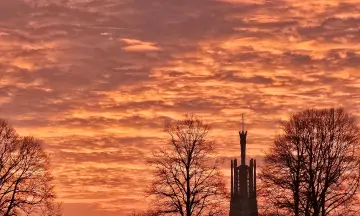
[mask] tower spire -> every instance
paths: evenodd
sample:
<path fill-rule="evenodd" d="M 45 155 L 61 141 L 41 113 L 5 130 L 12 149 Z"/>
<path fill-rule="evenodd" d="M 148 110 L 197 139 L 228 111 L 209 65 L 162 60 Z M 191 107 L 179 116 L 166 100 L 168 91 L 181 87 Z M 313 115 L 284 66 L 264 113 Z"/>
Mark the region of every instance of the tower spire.
<path fill-rule="evenodd" d="M 256 197 L 256 160 L 251 158 L 248 166 L 245 161 L 246 157 L 246 144 L 247 132 L 245 129 L 244 113 L 242 113 L 241 128 L 238 132 L 240 137 L 240 160 L 238 165 L 236 158 L 231 161 L 231 190 L 230 211 L 229 216 L 258 216 L 257 202 Z"/>
<path fill-rule="evenodd" d="M 246 151 L 246 138 L 247 132 L 245 131 L 244 124 L 245 126 L 244 119 L 244 113 L 242 113 L 242 131 L 239 131 L 240 139 L 240 153 L 241 161 L 241 165 L 245 165 Z"/>

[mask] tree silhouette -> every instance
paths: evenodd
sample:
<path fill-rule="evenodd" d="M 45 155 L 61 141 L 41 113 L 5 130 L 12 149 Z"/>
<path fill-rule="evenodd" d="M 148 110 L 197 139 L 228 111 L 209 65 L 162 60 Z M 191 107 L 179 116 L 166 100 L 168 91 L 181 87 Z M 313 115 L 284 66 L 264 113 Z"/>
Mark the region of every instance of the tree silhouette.
<path fill-rule="evenodd" d="M 150 210 L 140 211 L 136 211 L 134 210 L 131 214 L 130 212 L 129 216 L 158 216 L 158 213 L 154 211 L 149 209 Z"/>
<path fill-rule="evenodd" d="M 282 134 L 278 136 L 270 150 L 266 155 L 265 162 L 260 175 L 262 186 L 259 195 L 268 208 L 264 210 L 263 215 L 325 216 L 330 215 L 358 215 L 358 205 L 353 205 L 358 202 L 356 195 L 359 184 L 360 176 L 359 151 L 360 133 L 354 117 L 350 116 L 342 108 L 334 109 L 308 110 L 294 114 L 289 121 L 282 123 Z"/>
<path fill-rule="evenodd" d="M 218 165 L 217 160 L 209 156 L 213 153 L 213 143 L 205 140 L 205 138 L 210 129 L 209 125 L 193 116 L 187 116 L 184 120 L 168 124 L 164 131 L 170 135 L 170 144 L 154 153 L 154 159 L 150 161 L 155 169 L 155 176 L 150 188 L 147 193 L 154 196 L 152 204 L 158 215 L 174 215 L 189 216 L 212 215 L 224 215 L 225 211 L 222 205 L 226 202 L 228 205 L 226 198 L 225 185 L 222 174 L 218 171 Z"/>
<path fill-rule="evenodd" d="M 5 216 L 22 215 L 44 215 L 48 216 L 59 215 L 59 207 L 55 205 L 54 201 L 55 195 L 51 182 L 52 178 L 50 174 L 48 165 L 49 163 L 48 157 L 42 148 L 40 141 L 32 137 L 20 137 L 12 127 L 5 121 L 0 119 L 0 214 Z"/>

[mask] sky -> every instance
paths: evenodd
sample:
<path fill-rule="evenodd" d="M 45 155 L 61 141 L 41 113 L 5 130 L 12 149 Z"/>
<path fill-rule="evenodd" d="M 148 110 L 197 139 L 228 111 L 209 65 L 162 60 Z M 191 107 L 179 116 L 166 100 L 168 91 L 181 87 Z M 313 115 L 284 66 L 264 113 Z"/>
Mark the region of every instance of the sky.
<path fill-rule="evenodd" d="M 164 146 L 169 137 L 162 130 L 166 122 L 182 119 L 186 113 L 198 115 L 213 127 L 207 139 L 215 141 L 218 156 L 227 159 L 239 157 L 239 142 L 238 131 L 241 126 L 241 113 L 245 113 L 245 126 L 248 131 L 248 156 L 260 160 L 276 134 L 280 132 L 279 121 L 287 119 L 292 113 L 308 108 L 325 108 L 341 106 L 360 120 L 360 0 L 258 0 L 17 0 L 0 0 L 0 117 L 9 121 L 21 135 L 32 135 L 44 140 L 46 150 L 50 154 L 58 199 L 63 203 L 63 216 L 118 216 L 145 209 L 148 205 L 143 193 L 151 178 L 150 166 L 145 162 L 152 156 L 151 152 L 159 146 Z M 230 176 L 229 163 L 221 165 L 225 176 Z"/>

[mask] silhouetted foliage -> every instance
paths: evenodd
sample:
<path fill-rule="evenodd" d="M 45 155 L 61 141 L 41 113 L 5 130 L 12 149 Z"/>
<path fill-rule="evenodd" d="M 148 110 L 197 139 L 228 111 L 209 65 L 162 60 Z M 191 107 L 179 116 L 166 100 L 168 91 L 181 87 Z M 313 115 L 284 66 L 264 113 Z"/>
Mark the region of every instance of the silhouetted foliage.
<path fill-rule="evenodd" d="M 154 158 L 151 162 L 155 170 L 155 177 L 150 188 L 147 193 L 154 196 L 152 205 L 156 210 L 157 215 L 174 215 L 189 216 L 212 215 L 225 215 L 225 210 L 222 204 L 228 205 L 226 194 L 225 185 L 222 174 L 218 171 L 218 164 L 215 158 L 209 157 L 213 152 L 213 143 L 205 140 L 205 138 L 209 131 L 210 127 L 194 116 L 187 116 L 184 120 L 168 124 L 164 131 L 168 133 L 171 139 L 168 146 L 154 153 Z"/>
<path fill-rule="evenodd" d="M 5 120 L 0 120 L 0 214 L 5 216 L 22 215 L 38 215 L 51 216 L 60 215 L 60 208 L 54 202 L 55 195 L 51 182 L 52 178 L 49 171 L 49 160 L 41 145 L 40 141 L 32 137 L 20 137 L 12 127 Z"/>
<path fill-rule="evenodd" d="M 262 211 L 263 215 L 303 215 L 307 216 L 344 215 L 360 215 L 357 211 L 359 207 L 356 194 L 358 189 L 360 177 L 359 151 L 360 137 L 359 129 L 354 118 L 342 109 L 334 109 L 308 110 L 294 114 L 289 121 L 282 123 L 282 134 L 276 137 L 274 144 L 266 155 L 260 176 L 262 186 L 258 195 L 264 204 Z"/>
<path fill-rule="evenodd" d="M 141 211 L 135 212 L 137 211 L 132 212 L 129 216 L 158 216 L 159 214 L 155 211 L 149 210 L 145 210 L 147 211 Z"/>

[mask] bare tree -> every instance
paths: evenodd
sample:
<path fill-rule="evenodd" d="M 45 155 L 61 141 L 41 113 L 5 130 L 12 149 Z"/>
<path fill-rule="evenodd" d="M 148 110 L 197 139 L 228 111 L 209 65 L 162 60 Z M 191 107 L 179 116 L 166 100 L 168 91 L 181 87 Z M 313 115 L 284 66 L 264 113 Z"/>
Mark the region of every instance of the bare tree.
<path fill-rule="evenodd" d="M 192 116 L 187 116 L 184 120 L 168 124 L 164 131 L 168 133 L 171 139 L 168 146 L 154 153 L 154 158 L 151 162 L 155 170 L 155 177 L 147 194 L 154 196 L 153 204 L 158 215 L 172 215 L 191 216 L 214 215 L 225 215 L 224 203 L 228 204 L 226 198 L 225 185 L 222 174 L 218 171 L 218 161 L 210 156 L 214 152 L 213 143 L 205 140 L 205 138 L 210 129 L 209 125 L 204 123 L 196 117 Z"/>
<path fill-rule="evenodd" d="M 0 214 L 5 216 L 20 215 L 59 215 L 59 209 L 53 201 L 55 196 L 51 182 L 52 178 L 49 171 L 49 162 L 48 157 L 41 146 L 41 141 L 31 137 L 20 137 L 12 127 L 5 120 L 0 120 Z"/>
<path fill-rule="evenodd" d="M 338 215 L 359 215 L 358 206 L 357 195 L 360 178 L 360 165 L 359 161 L 360 133 L 354 117 L 351 116 L 342 109 L 332 109 L 308 110 L 294 114 L 289 121 L 282 123 L 283 133 L 276 138 L 274 144 L 266 155 L 260 178 L 262 182 L 262 189 L 259 195 L 269 207 L 265 212 L 275 215 L 315 216 Z"/>

